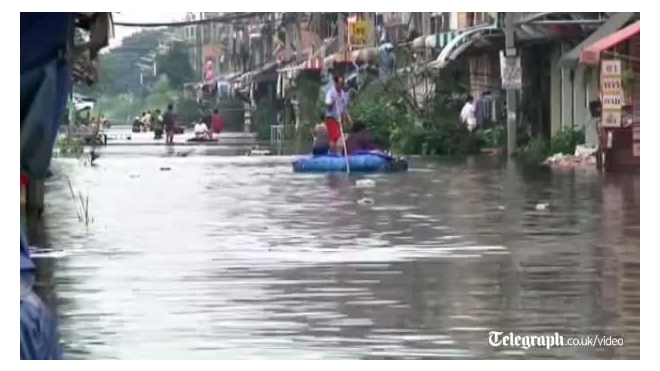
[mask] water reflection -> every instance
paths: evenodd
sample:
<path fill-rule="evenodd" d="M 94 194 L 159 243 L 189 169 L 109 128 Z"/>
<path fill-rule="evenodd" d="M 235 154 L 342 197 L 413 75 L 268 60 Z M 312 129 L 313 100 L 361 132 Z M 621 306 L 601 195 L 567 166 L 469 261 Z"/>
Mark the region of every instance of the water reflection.
<path fill-rule="evenodd" d="M 40 286 L 59 314 L 68 358 L 639 358 L 639 176 L 537 171 L 487 158 L 448 160 L 415 159 L 407 174 L 370 175 L 374 188 L 355 187 L 360 176 L 291 174 L 291 157 L 162 156 L 166 150 L 155 146 L 147 156 L 104 156 L 93 169 L 74 161 L 58 160 L 59 170 L 49 184 L 42 244 Z M 625 348 L 502 349 L 489 346 L 486 334 L 492 330 L 534 334 L 558 331 L 564 335 L 601 333 L 626 337 Z M 77 190 L 89 195 L 93 223 L 87 226 L 77 220 L 75 203 L 70 199 L 66 175 Z M 548 210 L 536 210 L 537 203 L 549 203 Z M 360 203 L 369 197 L 374 203 Z"/>

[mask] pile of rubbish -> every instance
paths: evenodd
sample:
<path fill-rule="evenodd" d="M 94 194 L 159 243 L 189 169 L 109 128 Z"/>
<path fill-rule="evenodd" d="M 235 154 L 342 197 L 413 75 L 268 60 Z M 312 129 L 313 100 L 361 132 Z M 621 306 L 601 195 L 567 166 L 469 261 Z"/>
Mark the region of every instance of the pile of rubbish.
<path fill-rule="evenodd" d="M 598 148 L 581 145 L 577 145 L 574 155 L 566 155 L 562 153 L 558 153 L 550 156 L 542 163 L 551 167 L 552 168 L 586 168 L 596 166 L 596 159 L 595 155 Z"/>

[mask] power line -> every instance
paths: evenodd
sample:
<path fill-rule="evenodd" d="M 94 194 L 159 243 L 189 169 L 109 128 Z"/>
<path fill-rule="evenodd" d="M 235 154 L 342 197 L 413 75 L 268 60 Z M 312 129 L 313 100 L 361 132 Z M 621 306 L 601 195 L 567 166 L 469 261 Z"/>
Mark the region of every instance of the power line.
<path fill-rule="evenodd" d="M 169 22 L 146 23 L 134 22 L 112 22 L 115 26 L 138 27 L 180 27 L 194 25 L 199 25 L 211 23 L 228 23 L 232 21 L 237 20 L 252 18 L 268 14 L 264 12 L 253 12 L 249 13 L 238 13 L 222 16 L 191 21 Z"/>

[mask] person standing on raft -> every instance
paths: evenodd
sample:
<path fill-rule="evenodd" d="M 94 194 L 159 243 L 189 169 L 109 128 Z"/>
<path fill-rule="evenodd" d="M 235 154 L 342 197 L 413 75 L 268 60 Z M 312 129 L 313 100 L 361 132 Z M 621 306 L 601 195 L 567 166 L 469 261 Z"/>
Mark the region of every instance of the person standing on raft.
<path fill-rule="evenodd" d="M 330 151 L 333 152 L 340 153 L 339 151 L 338 144 L 341 138 L 340 120 L 346 109 L 347 94 L 344 90 L 344 84 L 343 77 L 336 75 L 333 77 L 334 85 L 326 92 L 325 99 L 326 110 L 325 115 L 325 124 L 327 129 L 329 142 Z"/>

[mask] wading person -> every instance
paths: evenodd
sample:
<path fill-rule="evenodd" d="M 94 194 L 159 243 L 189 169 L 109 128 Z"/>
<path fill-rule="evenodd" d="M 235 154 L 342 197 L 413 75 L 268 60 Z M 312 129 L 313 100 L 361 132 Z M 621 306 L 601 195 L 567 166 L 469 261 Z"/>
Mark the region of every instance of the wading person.
<path fill-rule="evenodd" d="M 222 116 L 219 113 L 218 109 L 215 109 L 214 112 L 212 119 L 212 129 L 213 133 L 218 134 L 222 132 L 224 127 L 223 122 Z"/>
<path fill-rule="evenodd" d="M 168 106 L 167 111 L 164 116 L 163 119 L 165 127 L 166 135 L 166 144 L 173 144 L 174 128 L 175 123 L 175 119 L 173 109 L 173 104 L 169 103 Z"/>
<path fill-rule="evenodd" d="M 475 111 L 475 107 L 473 103 L 474 99 L 471 95 L 468 95 L 466 102 L 462 109 L 460 114 L 460 118 L 462 123 L 467 125 L 468 132 L 472 132 L 476 128 L 477 122 Z"/>
<path fill-rule="evenodd" d="M 163 119 L 160 113 L 160 112 L 159 108 L 153 112 L 151 120 L 154 133 L 154 139 L 158 139 L 162 138 L 163 130 Z"/>

